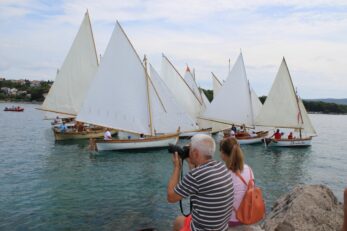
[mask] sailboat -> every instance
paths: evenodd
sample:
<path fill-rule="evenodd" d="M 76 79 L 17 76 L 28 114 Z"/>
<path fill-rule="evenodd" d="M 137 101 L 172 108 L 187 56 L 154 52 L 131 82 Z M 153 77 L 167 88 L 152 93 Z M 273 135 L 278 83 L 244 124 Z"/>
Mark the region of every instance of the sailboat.
<path fill-rule="evenodd" d="M 50 89 L 48 94 L 39 110 L 60 115 L 60 117 L 68 117 L 72 118 L 76 116 L 80 110 L 90 84 L 94 77 L 98 66 L 98 60 L 88 11 L 87 10 L 78 32 L 66 57 L 60 69 L 57 73 L 54 83 Z M 59 128 L 53 126 L 52 128 L 54 133 L 55 140 L 80 139 L 91 138 L 103 136 L 103 129 L 95 126 L 89 126 L 79 131 L 75 129 L 69 129 L 62 133 Z"/>
<path fill-rule="evenodd" d="M 255 124 L 254 121 L 254 106 L 251 94 L 251 89 L 246 74 L 242 53 L 240 53 L 239 57 L 230 72 L 226 81 L 216 96 L 202 116 L 202 118 L 215 122 L 231 125 L 233 124 L 237 126 L 245 126 L 253 128 Z M 241 136 L 236 136 L 240 144 L 248 144 L 259 143 L 266 136 L 268 132 L 260 131 L 253 135 Z"/>
<path fill-rule="evenodd" d="M 317 135 L 317 134 L 309 118 L 306 110 L 301 99 L 297 95 L 295 90 L 293 84 L 285 59 L 283 59 L 273 84 L 265 102 L 259 114 L 256 118 L 256 125 L 268 127 L 290 129 L 299 132 L 298 137 L 294 137 L 291 139 L 284 139 L 276 140 L 267 138 L 265 143 L 269 146 L 285 146 L 289 147 L 302 146 L 310 146 L 311 144 L 312 137 Z"/>
<path fill-rule="evenodd" d="M 136 134 L 140 134 L 140 138 L 103 140 L 95 139 L 92 144 L 100 151 L 110 150 L 139 149 L 165 147 L 171 143 L 175 144 L 179 136 L 179 132 L 166 133 L 166 127 L 157 120 L 161 116 L 154 114 L 164 112 L 157 107 L 162 107 L 160 97 L 155 90 L 148 75 L 146 61 L 144 65 L 135 50 L 121 26 L 117 21 L 104 55 L 99 66 L 96 76 L 88 92 L 82 108 L 76 119 L 78 121 L 115 129 Z M 161 135 L 157 135 L 157 133 L 165 133 Z"/>
<path fill-rule="evenodd" d="M 156 124 L 156 130 L 160 129 L 159 130 L 164 133 L 169 133 L 176 130 L 180 126 L 180 132 L 190 131 L 199 129 L 195 123 L 194 119 L 187 113 L 185 111 L 177 101 L 170 91 L 168 86 L 163 82 L 158 73 L 150 63 L 150 76 L 149 74 L 151 99 L 155 99 L 152 104 L 154 109 L 159 111 L 153 111 L 153 120 L 157 121 Z M 159 97 L 155 96 L 158 95 Z"/>
<path fill-rule="evenodd" d="M 174 96 L 176 100 L 182 107 L 195 121 L 199 128 L 188 131 L 181 132 L 180 137 L 190 137 L 194 135 L 199 133 L 210 134 L 211 128 L 204 123 L 204 121 L 200 121 L 199 117 L 204 109 L 202 99 L 196 95 L 201 93 L 195 94 L 193 90 L 179 73 L 177 70 L 165 55 L 163 53 L 162 58 L 162 63 L 161 74 L 160 76 L 167 86 L 169 86 L 171 92 Z M 190 77 L 193 78 L 193 76 Z"/>

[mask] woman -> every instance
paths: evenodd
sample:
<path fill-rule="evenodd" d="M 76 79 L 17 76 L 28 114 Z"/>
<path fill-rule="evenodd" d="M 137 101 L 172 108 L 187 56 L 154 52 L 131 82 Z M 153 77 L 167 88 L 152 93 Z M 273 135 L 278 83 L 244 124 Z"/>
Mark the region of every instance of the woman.
<path fill-rule="evenodd" d="M 254 178 L 253 173 L 251 169 L 248 165 L 244 164 L 244 156 L 240 146 L 237 141 L 233 136 L 229 138 L 223 139 L 220 143 L 221 159 L 225 162 L 228 169 L 229 169 L 232 176 L 234 188 L 234 203 L 233 205 L 234 209 L 230 218 L 229 223 L 229 227 L 234 227 L 240 225 L 242 225 L 236 217 L 236 212 L 240 205 L 247 189 L 247 187 L 236 173 L 240 173 L 243 179 L 248 183 L 251 177 Z"/>

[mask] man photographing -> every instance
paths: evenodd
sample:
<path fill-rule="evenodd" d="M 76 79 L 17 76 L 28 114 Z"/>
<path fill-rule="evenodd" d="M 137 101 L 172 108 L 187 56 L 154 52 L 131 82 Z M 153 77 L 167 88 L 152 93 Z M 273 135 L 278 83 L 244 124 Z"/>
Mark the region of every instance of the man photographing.
<path fill-rule="evenodd" d="M 173 158 L 174 170 L 168 184 L 167 193 L 167 198 L 168 202 L 173 203 L 177 202 L 184 198 L 191 197 L 192 209 L 191 216 L 186 217 L 182 216 L 178 216 L 174 223 L 174 230 L 194 231 L 199 230 L 228 230 L 228 221 L 231 215 L 232 210 L 234 189 L 233 188 L 232 178 L 229 172 L 223 163 L 213 160 L 214 153 L 216 148 L 215 142 L 211 136 L 201 134 L 197 134 L 191 138 L 191 142 L 189 152 L 188 163 L 191 170 L 186 174 L 181 182 L 179 182 L 180 174 L 182 166 L 178 153 L 174 153 Z"/>

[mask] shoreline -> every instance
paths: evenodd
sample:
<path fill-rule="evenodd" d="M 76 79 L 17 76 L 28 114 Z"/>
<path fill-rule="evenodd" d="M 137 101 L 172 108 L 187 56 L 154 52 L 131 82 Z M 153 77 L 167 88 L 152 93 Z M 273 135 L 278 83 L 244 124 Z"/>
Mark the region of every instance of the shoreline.
<path fill-rule="evenodd" d="M 19 101 L 4 100 L 0 100 L 0 103 L 8 103 L 17 104 L 15 103 L 20 104 L 18 103 L 23 104 L 35 104 L 39 105 L 43 103 L 43 101 L 23 101 L 17 100 Z M 331 115 L 347 115 L 347 113 L 332 113 L 316 112 L 308 112 L 308 114 L 314 114 Z"/>

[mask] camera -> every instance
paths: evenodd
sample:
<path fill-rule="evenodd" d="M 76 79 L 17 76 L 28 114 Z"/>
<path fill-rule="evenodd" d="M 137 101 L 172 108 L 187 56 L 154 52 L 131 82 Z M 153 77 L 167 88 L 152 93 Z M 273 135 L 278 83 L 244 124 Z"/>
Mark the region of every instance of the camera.
<path fill-rule="evenodd" d="M 186 158 L 190 157 L 189 156 L 190 147 L 189 146 L 185 146 L 181 147 L 177 145 L 170 144 L 168 148 L 168 152 L 173 154 L 173 153 L 177 152 L 180 158 L 183 160 Z"/>

